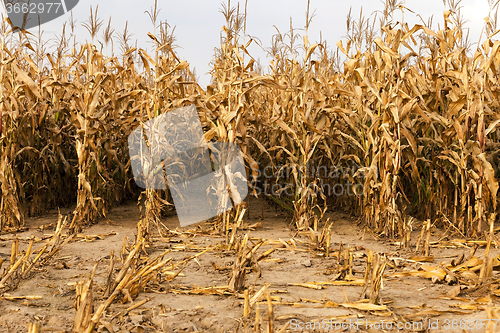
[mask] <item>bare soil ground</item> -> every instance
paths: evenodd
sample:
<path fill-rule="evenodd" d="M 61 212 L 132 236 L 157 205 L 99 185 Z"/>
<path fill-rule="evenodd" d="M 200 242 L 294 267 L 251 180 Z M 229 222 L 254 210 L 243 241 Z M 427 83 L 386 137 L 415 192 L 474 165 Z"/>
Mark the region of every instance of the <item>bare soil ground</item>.
<path fill-rule="evenodd" d="M 479 288 L 477 284 L 460 283 L 461 289 L 457 291 L 457 286 L 419 276 L 391 276 L 398 272 L 415 271 L 424 264 L 406 260 L 414 254 L 416 240 L 420 234 L 419 226 L 412 234 L 412 247 L 403 250 L 398 242 L 377 239 L 370 231 L 357 225 L 354 220 L 341 213 L 327 213 L 327 217 L 334 222 L 329 257 L 311 247 L 311 233 L 297 233 L 289 224 L 291 218 L 268 205 L 253 200 L 243 225 L 261 222 L 262 226 L 248 232 L 251 240 L 265 239 L 270 242 L 258 250 L 258 255 L 272 248 L 276 249 L 248 272 L 245 282 L 251 296 L 268 283 L 272 298 L 274 332 L 378 332 L 382 331 L 485 332 L 486 322 L 478 321 L 487 318 L 486 307 L 493 309 L 499 306 L 500 299 L 494 295 L 499 286 L 494 283 Z M 226 291 L 235 257 L 235 252 L 224 250 L 225 238 L 213 232 L 204 232 L 205 225 L 180 228 L 175 215 L 162 220 L 172 231 L 167 238 L 156 237 L 147 250 L 151 257 L 169 250 L 166 255 L 178 261 L 198 253 L 210 245 L 211 250 L 190 261 L 178 276 L 146 290 L 130 303 L 114 302 L 101 321 L 108 323 L 97 330 L 104 332 L 244 332 L 254 332 L 258 308 L 262 332 L 268 332 L 268 303 L 265 296 L 254 303 L 248 319 L 244 318 L 243 295 Z M 85 229 L 77 239 L 65 245 L 53 259 L 3 296 L 20 296 L 19 299 L 0 298 L 0 332 L 27 332 L 30 321 L 40 323 L 41 331 L 71 332 L 74 318 L 75 283 L 88 278 L 97 261 L 98 265 L 94 285 L 95 309 L 103 300 L 102 290 L 108 275 L 111 251 L 119 261 L 125 236 L 132 245 L 135 236 L 139 214 L 136 204 L 114 208 L 107 222 L 103 221 Z M 366 254 L 368 250 L 385 254 L 389 260 L 384 276 L 379 309 L 363 311 L 361 299 L 362 285 L 336 285 L 327 283 L 340 280 L 338 248 L 349 249 L 352 256 L 352 277 L 364 278 L 366 266 Z M 14 234 L 0 235 L 0 256 L 5 262 L 2 269 L 8 269 L 13 238 L 18 237 L 22 251 L 26 249 L 30 237 L 40 240 L 51 235 L 59 214 L 53 210 L 50 215 L 27 221 L 27 230 Z M 451 242 L 442 239 L 430 249 L 435 260 L 424 265 L 437 266 L 457 261 L 463 253 L 465 260 L 471 257 L 472 245 L 463 241 Z M 443 237 L 443 231 L 433 229 L 431 241 Z M 479 247 L 473 256 L 480 257 L 484 251 L 484 247 Z M 326 281 L 326 284 L 292 285 Z M 491 253 L 498 256 L 500 251 L 494 247 Z M 129 308 L 146 300 L 144 304 L 136 308 Z M 493 270 L 493 282 L 499 274 Z M 119 271 L 120 261 L 114 267 Z M 491 331 L 500 331 L 500 325 Z M 23 296 L 40 296 L 31 299 Z M 68 208 L 62 214 L 71 213 Z M 397 329 L 398 322 L 403 329 Z"/>

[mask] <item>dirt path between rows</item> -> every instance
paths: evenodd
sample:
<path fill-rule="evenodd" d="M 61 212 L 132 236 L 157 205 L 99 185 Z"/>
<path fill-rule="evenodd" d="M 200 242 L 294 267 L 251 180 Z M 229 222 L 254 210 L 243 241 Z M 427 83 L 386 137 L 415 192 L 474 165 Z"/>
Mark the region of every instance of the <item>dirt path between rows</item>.
<path fill-rule="evenodd" d="M 378 239 L 368 230 L 356 225 L 354 220 L 341 213 L 327 213 L 326 217 L 333 221 L 331 249 L 328 257 L 311 247 L 312 233 L 297 233 L 289 224 L 291 218 L 264 203 L 262 220 L 261 204 L 252 201 L 248 215 L 244 219 L 244 226 L 262 223 L 248 233 L 251 242 L 264 239 L 269 241 L 257 251 L 259 255 L 274 247 L 274 252 L 259 260 L 258 265 L 249 270 L 245 281 L 250 297 L 267 284 L 271 297 L 275 332 L 343 332 L 418 331 L 485 332 L 488 307 L 494 311 L 499 306 L 500 300 L 496 295 L 498 272 L 493 270 L 493 283 L 480 288 L 473 283 L 464 283 L 458 270 L 460 290 L 455 283 L 449 284 L 407 272 L 422 271 L 421 266 L 444 266 L 464 255 L 463 263 L 472 257 L 480 258 L 485 248 L 481 245 L 471 257 L 472 243 L 442 241 L 431 246 L 432 262 L 421 263 L 405 260 L 414 255 L 416 240 L 421 232 L 418 223 L 412 235 L 412 247 L 402 250 L 400 244 Z M 235 252 L 224 250 L 225 238 L 213 233 L 202 232 L 204 225 L 179 229 L 176 216 L 163 218 L 163 223 L 174 232 L 165 238 L 155 237 L 153 243 L 145 250 L 153 257 L 167 251 L 166 256 L 178 261 L 198 253 L 210 245 L 213 249 L 190 261 L 178 276 L 144 291 L 132 302 L 122 304 L 118 301 L 112 304 L 102 321 L 109 324 L 98 329 L 103 332 L 246 332 L 254 332 L 256 322 L 260 322 L 262 332 L 267 332 L 269 304 L 265 295 L 253 303 L 248 318 L 244 318 L 244 295 L 227 292 L 227 287 L 235 257 Z M 114 208 L 109 217 L 109 223 L 103 221 L 85 229 L 77 239 L 65 245 L 55 257 L 3 296 L 19 296 L 19 299 L 0 299 L 0 332 L 27 332 L 29 322 L 37 322 L 44 332 L 71 332 L 75 315 L 75 284 L 88 278 L 96 262 L 98 266 L 94 281 L 95 309 L 103 301 L 102 291 L 108 275 L 110 255 L 113 250 L 117 262 L 114 269 L 119 271 L 124 238 L 130 246 L 134 241 L 139 213 L 135 204 Z M 385 255 L 388 259 L 380 295 L 379 308 L 363 310 L 359 279 L 364 277 L 368 250 Z M 8 269 L 13 239 L 18 236 L 21 250 L 26 250 L 30 236 L 40 241 L 52 234 L 59 215 L 54 210 L 50 215 L 27 221 L 28 230 L 14 234 L 0 235 L 0 260 L 4 259 L 3 269 Z M 343 273 L 339 266 L 339 248 L 352 256 L 350 266 Z M 434 230 L 431 239 L 438 240 L 443 231 Z M 148 301 L 134 309 L 126 310 L 144 300 Z M 493 247 L 490 254 L 497 256 L 500 251 Z M 347 282 L 345 273 L 357 279 Z M 346 281 L 343 285 L 334 285 L 333 281 Z M 28 300 L 23 296 L 40 296 Z M 493 331 L 500 332 L 500 323 Z M 258 308 L 260 320 L 256 321 Z M 62 210 L 63 215 L 71 210 Z"/>

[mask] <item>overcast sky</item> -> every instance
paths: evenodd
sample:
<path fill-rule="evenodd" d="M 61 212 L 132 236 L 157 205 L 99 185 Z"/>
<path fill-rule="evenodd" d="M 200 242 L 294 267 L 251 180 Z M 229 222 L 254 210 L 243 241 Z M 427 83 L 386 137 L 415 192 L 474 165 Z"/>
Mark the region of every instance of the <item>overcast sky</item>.
<path fill-rule="evenodd" d="M 167 21 L 175 30 L 177 49 L 177 53 L 195 69 L 203 88 L 209 83 L 209 63 L 214 54 L 214 47 L 220 46 L 220 37 L 221 27 L 225 24 L 223 16 L 220 12 L 221 2 L 217 0 L 158 0 L 160 10 L 159 19 Z M 147 33 L 153 31 L 153 26 L 145 11 L 150 11 L 155 0 L 81 0 L 73 10 L 73 15 L 77 22 L 77 40 L 84 42 L 90 40 L 89 33 L 80 25 L 89 18 L 90 6 L 99 6 L 98 15 L 106 24 L 110 16 L 113 28 L 118 32 L 122 32 L 128 20 L 129 31 L 133 33 L 133 39 L 138 41 L 138 46 L 151 51 L 153 46 L 148 41 Z M 265 48 L 270 46 L 272 35 L 276 33 L 275 25 L 283 34 L 289 30 L 290 18 L 292 19 L 294 28 L 303 28 L 305 23 L 307 0 L 248 0 L 247 9 L 247 34 L 259 38 Z M 310 28 L 309 37 L 310 42 L 320 41 L 320 33 L 332 48 L 346 33 L 346 17 L 351 6 L 354 18 L 358 17 L 361 7 L 366 17 L 377 10 L 383 9 L 382 3 L 377 0 L 356 0 L 348 1 L 326 0 L 311 0 L 310 10 L 316 12 Z M 405 11 L 404 16 L 405 21 L 411 24 L 419 23 L 416 13 L 426 19 L 434 14 L 434 23 L 442 24 L 443 2 L 439 0 L 406 0 L 405 6 L 414 12 Z M 487 0 L 462 0 L 463 14 L 469 21 L 466 26 L 470 29 L 472 41 L 477 41 L 483 26 L 483 19 L 488 13 Z M 61 34 L 63 23 L 69 18 L 68 14 L 41 26 L 43 27 L 45 40 Z M 252 56 L 260 59 L 263 67 L 267 68 L 269 62 L 264 51 L 255 44 L 249 49 Z M 245 1 L 239 1 L 241 13 L 244 9 Z M 401 12 L 397 12 L 395 19 L 401 20 Z M 232 0 L 231 5 L 236 6 L 238 1 Z M 115 40 L 115 51 L 120 47 Z M 38 28 L 32 28 L 31 32 L 36 33 Z M 99 36 L 103 35 L 101 29 Z"/>

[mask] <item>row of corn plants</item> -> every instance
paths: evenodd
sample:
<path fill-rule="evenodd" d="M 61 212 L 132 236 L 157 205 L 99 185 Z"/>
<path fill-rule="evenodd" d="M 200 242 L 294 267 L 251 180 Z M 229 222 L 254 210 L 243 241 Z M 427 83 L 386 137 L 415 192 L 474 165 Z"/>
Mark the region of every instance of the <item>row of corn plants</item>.
<path fill-rule="evenodd" d="M 4 22 L 2 30 L 1 66 L 0 137 L 0 221 L 2 230 L 22 225 L 24 216 L 43 213 L 47 208 L 76 203 L 71 226 L 74 230 L 105 215 L 113 206 L 139 194 L 145 201 L 145 214 L 141 224 L 146 234 L 152 225 L 159 226 L 162 209 L 173 204 L 168 191 L 148 190 L 143 192 L 135 187 L 128 156 L 127 137 L 141 123 L 178 107 L 193 104 L 197 107 L 207 140 L 231 142 L 239 144 L 247 164 L 251 195 L 266 195 L 291 214 L 298 229 L 317 228 L 327 207 L 342 209 L 355 213 L 368 226 L 390 237 L 403 235 L 408 215 L 435 223 L 463 236 L 478 237 L 492 231 L 496 220 L 498 181 L 498 97 L 499 41 L 495 40 L 494 28 L 489 21 L 489 36 L 474 49 L 467 43 L 459 12 L 452 0 L 445 11 L 443 29 L 435 31 L 430 23 L 412 25 L 391 21 L 397 10 L 405 8 L 387 0 L 377 32 L 373 20 L 348 18 L 348 39 L 337 43 L 336 51 L 331 51 L 325 41 L 309 42 L 308 31 L 312 16 L 307 7 L 305 33 L 301 37 L 291 24 L 288 33 L 277 32 L 268 51 L 271 59 L 267 73 L 249 51 L 249 46 L 260 42 L 246 34 L 246 9 L 224 4 L 221 11 L 226 21 L 212 63 L 212 83 L 204 90 L 198 85 L 188 63 L 175 55 L 173 30 L 160 20 L 157 4 L 149 12 L 153 32 L 148 35 L 153 44 L 153 54 L 131 45 L 127 29 L 120 35 L 121 55 L 107 55 L 112 31 L 108 23 L 104 36 L 105 52 L 93 46 L 102 22 L 95 11 L 85 24 L 92 38 L 92 43 L 81 45 L 71 41 L 74 36 L 62 36 L 55 52 L 42 54 L 43 42 L 26 32 L 11 33 Z M 224 215 L 219 222 L 222 231 L 227 231 L 232 211 Z M 263 186 L 272 187 L 271 193 L 262 194 Z"/>

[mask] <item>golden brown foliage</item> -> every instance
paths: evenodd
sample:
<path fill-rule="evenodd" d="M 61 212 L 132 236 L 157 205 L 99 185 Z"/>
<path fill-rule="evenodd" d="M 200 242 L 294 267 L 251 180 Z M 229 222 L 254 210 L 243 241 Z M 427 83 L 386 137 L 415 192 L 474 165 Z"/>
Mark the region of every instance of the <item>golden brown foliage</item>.
<path fill-rule="evenodd" d="M 129 133 L 143 121 L 188 104 L 196 105 L 205 130 L 205 139 L 239 143 L 247 163 L 253 185 L 269 180 L 258 173 L 270 165 L 279 190 L 271 198 L 292 212 L 298 229 L 317 229 L 326 205 L 356 212 L 368 226 L 388 236 L 405 236 L 409 230 L 408 215 L 431 221 L 464 236 L 480 236 L 489 231 L 491 236 L 496 218 L 498 183 L 496 179 L 498 152 L 498 76 L 500 43 L 491 36 L 478 47 L 473 56 L 468 55 L 460 21 L 451 10 L 444 13 L 444 29 L 436 32 L 426 25 L 387 24 L 387 13 L 378 36 L 371 30 L 363 35 L 354 32 L 371 26 L 360 18 L 358 29 L 352 30 L 346 46 L 341 42 L 336 44 L 345 57 L 342 67 L 324 43 L 310 44 L 306 34 L 301 45 L 293 29 L 283 36 L 278 32 L 269 51 L 272 58 L 269 74 L 263 75 L 247 49 L 254 39 L 246 40 L 245 17 L 235 8 L 223 6 L 222 12 L 226 19 L 220 46 L 213 60 L 212 83 L 205 91 L 197 84 L 187 62 L 180 60 L 173 50 L 174 39 L 166 24 L 160 24 L 160 34 L 148 34 L 155 44 L 155 55 L 128 46 L 129 38 L 127 30 L 123 32 L 121 60 L 114 56 L 108 57 L 91 44 L 76 46 L 68 53 L 62 45 L 57 53 L 39 57 L 25 32 L 20 32 L 16 47 L 5 39 L 10 35 L 3 26 L 0 77 L 2 130 L 0 140 L 1 229 L 21 226 L 26 214 L 38 214 L 50 207 L 77 202 L 71 228 L 76 228 L 106 214 L 113 205 L 138 192 L 133 185 L 126 140 Z M 158 224 L 161 207 L 171 203 L 167 192 L 147 190 L 145 219 L 140 223 L 146 236 L 151 222 Z M 92 37 L 100 22 L 95 14 L 86 24 Z M 156 28 L 158 11 L 156 7 L 149 14 Z"/>

